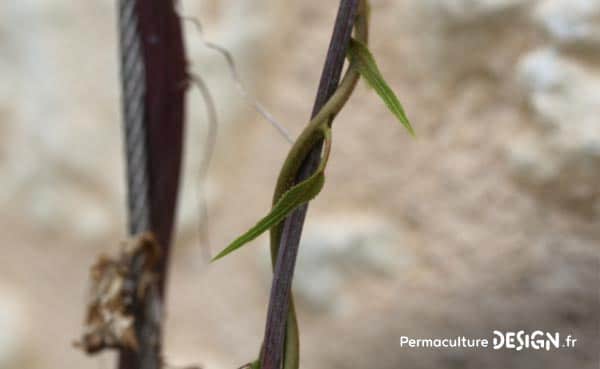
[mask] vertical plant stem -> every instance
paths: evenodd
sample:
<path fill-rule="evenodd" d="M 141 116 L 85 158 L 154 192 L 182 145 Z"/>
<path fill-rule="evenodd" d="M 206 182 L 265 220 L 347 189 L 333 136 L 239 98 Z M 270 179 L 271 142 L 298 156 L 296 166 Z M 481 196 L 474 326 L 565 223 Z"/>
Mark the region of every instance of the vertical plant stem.
<path fill-rule="evenodd" d="M 282 361 L 286 326 L 288 319 L 288 313 L 294 306 L 290 306 L 291 298 L 291 288 L 297 253 L 308 205 L 303 205 L 288 216 L 284 222 L 283 230 L 275 267 L 266 325 L 264 343 L 261 360 L 262 369 L 280 369 Z M 349 43 L 358 6 L 359 0 L 341 0 L 319 86 L 311 117 L 315 116 L 335 91 L 338 85 L 345 58 L 346 50 Z M 308 178 L 316 169 L 319 164 L 323 143 L 321 139 L 314 146 L 302 164 L 295 180 L 298 183 Z M 289 323 L 295 324 L 294 320 Z"/>
<path fill-rule="evenodd" d="M 147 159 L 146 168 L 148 176 L 149 228 L 154 234 L 161 249 L 160 261 L 154 273 L 158 276 L 157 286 L 149 291 L 143 300 L 135 303 L 134 312 L 136 333 L 139 343 L 139 350 L 120 349 L 118 363 L 118 369 L 160 369 L 162 365 L 161 351 L 162 327 L 170 244 L 174 222 L 181 160 L 184 116 L 184 101 L 186 74 L 185 54 L 179 18 L 174 11 L 174 0 L 135 0 L 135 11 L 138 21 L 138 33 L 140 38 L 145 70 L 144 122 L 147 150 Z"/>

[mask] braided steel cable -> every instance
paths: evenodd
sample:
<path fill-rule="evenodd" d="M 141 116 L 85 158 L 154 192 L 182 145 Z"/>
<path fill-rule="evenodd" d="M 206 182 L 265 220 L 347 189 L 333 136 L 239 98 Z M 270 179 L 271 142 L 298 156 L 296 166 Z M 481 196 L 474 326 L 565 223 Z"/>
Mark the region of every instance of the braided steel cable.
<path fill-rule="evenodd" d="M 146 72 L 139 28 L 136 0 L 119 0 L 118 24 L 120 39 L 120 46 L 123 122 L 125 142 L 129 233 L 132 237 L 151 229 L 151 219 L 148 135 L 146 125 Z M 134 308 L 136 317 L 136 334 L 140 346 L 137 353 L 123 349 L 119 358 L 119 369 L 159 369 L 159 353 L 161 310 L 161 303 L 156 286 L 151 286 L 141 304 Z M 137 284 L 142 273 L 141 260 L 137 260 L 132 267 L 134 276 L 133 284 Z"/>
<path fill-rule="evenodd" d="M 125 141 L 129 221 L 129 234 L 134 235 L 150 229 L 150 210 L 147 136 L 145 124 L 145 97 L 146 93 L 145 74 L 145 68 L 138 26 L 138 18 L 136 12 L 136 0 L 119 0 L 119 19 L 122 93 L 123 122 Z"/>

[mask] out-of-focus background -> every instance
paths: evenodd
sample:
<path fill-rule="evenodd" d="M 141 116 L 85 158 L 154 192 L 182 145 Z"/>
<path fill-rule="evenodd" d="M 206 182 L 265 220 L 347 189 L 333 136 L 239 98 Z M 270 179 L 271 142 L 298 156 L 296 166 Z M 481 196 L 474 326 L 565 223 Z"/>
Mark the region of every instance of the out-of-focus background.
<path fill-rule="evenodd" d="M 412 140 L 363 83 L 335 122 L 333 154 L 324 191 L 311 205 L 294 284 L 300 318 L 303 368 L 450 368 L 597 368 L 599 340 L 600 170 L 600 2 L 596 0 L 372 0 L 372 49 L 384 75 L 401 98 L 418 134 Z M 115 252 L 125 235 L 124 172 L 122 150 L 114 1 L 29 0 L 0 2 L 0 369 L 113 368 L 111 354 L 89 358 L 70 346 L 81 332 L 89 266 L 100 252 Z M 206 78 L 217 102 L 221 129 L 207 185 L 200 184 L 199 173 L 206 122 L 203 102 L 196 91 L 190 90 L 185 168 L 168 297 L 165 354 L 171 365 L 202 364 L 206 369 L 233 368 L 256 357 L 263 332 L 270 279 L 266 237 L 209 267 L 207 248 L 214 254 L 268 211 L 275 178 L 289 146 L 239 95 L 221 56 L 203 46 L 196 31 L 188 24 L 185 29 L 191 69 Z M 183 13 L 200 17 L 211 40 L 222 43 L 234 53 L 248 88 L 296 136 L 309 117 L 337 8 L 337 1 L 186 1 L 182 4 Z M 425 350 L 399 348 L 400 335 L 428 338 L 463 336 L 489 338 L 494 329 L 508 331 L 541 329 L 577 337 L 577 347 L 555 351 Z M 209 204 L 210 245 L 200 243 L 198 229 L 203 191 Z"/>

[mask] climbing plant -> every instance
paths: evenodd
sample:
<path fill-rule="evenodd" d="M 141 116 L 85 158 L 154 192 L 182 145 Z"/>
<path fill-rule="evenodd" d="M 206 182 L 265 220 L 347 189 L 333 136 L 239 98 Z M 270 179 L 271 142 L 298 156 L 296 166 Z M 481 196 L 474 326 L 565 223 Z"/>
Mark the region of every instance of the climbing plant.
<path fill-rule="evenodd" d="M 254 226 L 233 241 L 217 255 L 212 260 L 218 260 L 243 246 L 270 229 L 271 258 L 275 270 L 263 345 L 258 359 L 247 365 L 253 368 L 279 369 L 283 363 L 283 369 L 295 369 L 299 367 L 299 347 L 298 328 L 292 296 L 290 291 L 299 239 L 307 203 L 319 194 L 325 183 L 325 173 L 332 144 L 332 122 L 351 96 L 358 80 L 361 76 L 379 96 L 398 121 L 414 136 L 414 131 L 398 99 L 384 79 L 368 47 L 369 7 L 367 0 L 358 1 L 342 1 L 338 15 L 328 58 L 335 58 L 335 53 L 344 50 L 349 63 L 348 67 L 341 81 L 321 106 L 316 105 L 316 113 L 292 146 L 280 170 L 273 197 L 273 205 L 271 211 Z M 315 168 L 306 175 L 306 168 L 311 166 L 309 160 L 313 152 L 317 153 L 312 164 Z M 300 221 L 293 222 L 294 212 L 301 212 Z M 290 235 L 296 233 L 296 239 L 289 243 Z M 342 65 L 338 62 L 339 70 Z"/>
<path fill-rule="evenodd" d="M 122 60 L 123 119 L 125 135 L 128 193 L 129 240 L 116 258 L 100 257 L 92 268 L 92 294 L 87 307 L 84 334 L 77 344 L 89 354 L 115 348 L 119 351 L 118 369 L 159 369 L 165 366 L 161 350 L 165 287 L 178 184 L 183 134 L 183 119 L 185 82 L 196 82 L 207 103 L 209 120 L 216 121 L 216 114 L 207 88 L 201 78 L 187 71 L 180 22 L 184 18 L 175 9 L 175 0 L 163 1 L 119 0 L 120 45 Z M 325 185 L 325 174 L 332 145 L 332 122 L 348 101 L 361 77 L 369 84 L 400 123 L 414 136 L 414 132 L 398 99 L 384 79 L 368 47 L 369 11 L 367 0 L 341 0 L 310 122 L 294 142 L 281 168 L 274 192 L 271 211 L 246 232 L 235 239 L 212 260 L 218 260 L 245 245 L 265 232 L 270 231 L 271 259 L 274 271 L 263 344 L 257 359 L 244 366 L 254 369 L 297 369 L 299 365 L 299 342 L 298 327 L 291 289 L 298 247 L 308 203 L 318 195 Z M 238 87 L 255 108 L 287 138 L 288 134 L 258 103 L 249 97 L 238 76 L 230 52 L 218 45 L 204 40 L 205 45 L 220 52 L 229 64 Z M 345 58 L 349 65 L 340 81 Z M 200 23 L 191 19 L 200 31 Z"/>

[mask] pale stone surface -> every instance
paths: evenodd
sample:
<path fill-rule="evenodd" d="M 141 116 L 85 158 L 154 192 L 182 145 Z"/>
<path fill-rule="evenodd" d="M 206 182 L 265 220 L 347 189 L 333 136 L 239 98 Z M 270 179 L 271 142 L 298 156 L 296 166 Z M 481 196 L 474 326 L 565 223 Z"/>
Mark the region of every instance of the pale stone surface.
<path fill-rule="evenodd" d="M 308 221 L 301 243 L 294 286 L 300 304 L 304 304 L 309 308 L 317 311 L 333 313 L 343 313 L 350 306 L 348 292 L 353 290 L 349 287 L 357 277 L 392 278 L 403 265 L 410 262 L 410 258 L 402 247 L 398 231 L 379 217 L 365 215 L 358 213 L 341 213 L 323 217 L 316 217 Z"/>
<path fill-rule="evenodd" d="M 468 80 L 487 78 L 491 80 L 502 79 L 511 71 L 511 67 L 523 49 L 535 39 L 534 27 L 530 25 L 529 12 L 537 1 L 509 0 L 433 0 L 419 1 L 415 0 L 410 3 L 415 16 L 405 28 L 414 30 L 421 49 L 427 51 L 426 55 L 421 56 L 423 71 L 441 84 L 453 84 Z M 441 94 L 448 93 L 448 87 L 442 87 Z"/>
<path fill-rule="evenodd" d="M 600 2 L 593 0 L 546 0 L 541 2 L 535 12 L 535 18 L 549 35 L 560 44 L 590 49 L 596 51 L 600 51 Z"/>
<path fill-rule="evenodd" d="M 22 361 L 27 349 L 26 345 L 28 325 L 29 323 L 26 319 L 26 307 L 19 299 L 12 289 L 5 285 L 1 284 L 0 287 L 0 367 L 8 369 L 15 369 L 22 366 Z"/>
<path fill-rule="evenodd" d="M 503 16 L 510 12 L 515 11 L 529 3 L 529 0 L 426 0 L 421 3 L 442 18 L 441 22 L 449 24 L 466 24 L 476 22 L 484 22 L 486 18 L 491 18 L 499 16 Z"/>
<path fill-rule="evenodd" d="M 560 1 L 549 1 L 538 9 L 537 17 L 544 20 L 543 24 L 554 37 L 551 41 L 555 46 L 547 46 L 531 52 L 523 56 L 517 67 L 517 79 L 534 118 L 530 131 L 519 136 L 510 146 L 510 159 L 518 178 L 544 193 L 551 192 L 556 200 L 566 200 L 587 211 L 598 212 L 600 174 L 596 169 L 600 164 L 600 124 L 597 119 L 600 114 L 600 70 L 592 64 L 562 53 L 559 47 L 564 44 L 590 46 L 594 33 L 592 24 L 586 24 L 586 19 L 590 20 L 595 17 L 595 5 L 587 1 L 564 2 Z"/>
<path fill-rule="evenodd" d="M 550 48 L 535 51 L 525 56 L 518 66 L 518 78 L 525 91 L 529 103 L 545 129 L 549 131 L 554 130 L 568 135 L 570 130 L 572 134 L 582 137 L 588 137 L 592 146 L 600 134 L 597 124 L 598 104 L 600 100 L 600 73 L 596 70 L 567 57 L 562 56 L 555 50 Z"/>

